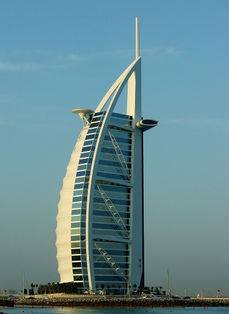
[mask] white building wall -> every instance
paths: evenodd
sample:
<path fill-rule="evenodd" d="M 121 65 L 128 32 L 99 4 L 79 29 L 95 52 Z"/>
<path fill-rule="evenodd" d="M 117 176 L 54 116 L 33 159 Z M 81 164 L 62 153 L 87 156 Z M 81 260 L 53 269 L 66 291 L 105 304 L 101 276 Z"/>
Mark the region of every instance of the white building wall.
<path fill-rule="evenodd" d="M 57 253 L 58 271 L 60 275 L 60 282 L 73 282 L 73 276 L 71 254 L 71 225 L 72 203 L 73 193 L 77 169 L 80 156 L 82 148 L 86 135 L 88 128 L 84 127 L 77 141 L 71 156 L 67 169 L 66 174 L 63 180 L 63 184 L 62 188 L 60 192 L 60 200 L 58 204 L 57 226 L 56 231 L 56 243 Z"/>
<path fill-rule="evenodd" d="M 142 236 L 143 238 L 142 221 L 143 217 L 142 216 L 142 178 L 143 174 L 142 163 L 142 131 L 136 127 L 136 123 L 141 120 L 141 57 L 138 57 L 138 62 L 136 63 L 135 70 L 132 74 L 128 82 L 127 112 L 127 114 L 132 116 L 133 118 L 132 150 L 133 161 L 132 162 L 132 177 L 133 191 L 132 193 L 131 228 L 130 261 L 130 280 L 129 285 L 133 291 L 133 285 L 138 285 L 139 287 L 144 267 L 143 262 L 144 258 L 143 257 Z"/>

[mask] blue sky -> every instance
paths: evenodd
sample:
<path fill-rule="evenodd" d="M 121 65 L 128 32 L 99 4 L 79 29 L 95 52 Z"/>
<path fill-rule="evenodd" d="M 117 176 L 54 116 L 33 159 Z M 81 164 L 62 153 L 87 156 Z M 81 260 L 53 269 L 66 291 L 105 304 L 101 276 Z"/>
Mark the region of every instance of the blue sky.
<path fill-rule="evenodd" d="M 229 124 L 228 89 L 228 41 L 229 1 L 203 0 L 184 1 L 156 0 L 124 0 L 108 1 L 102 0 L 68 1 L 7 1 L 1 0 L 0 5 L 0 105 L 1 109 L 0 124 L 1 149 L 0 154 L 1 173 L 0 188 L 0 246 L 1 250 L 0 267 L 0 288 L 20 288 L 24 271 L 29 282 L 42 283 L 58 281 L 55 244 L 55 234 L 57 207 L 62 181 L 70 155 L 82 125 L 78 117 L 71 114 L 71 109 L 79 107 L 95 108 L 109 87 L 134 58 L 135 16 L 139 17 L 142 64 L 142 104 L 144 117 L 151 117 L 160 120 L 159 126 L 145 134 L 145 170 L 146 260 L 147 285 L 167 285 L 166 270 L 169 268 L 173 292 L 184 293 L 185 287 L 193 294 L 203 289 L 206 294 L 214 295 L 219 287 L 229 296 L 228 203 L 229 151 L 228 146 Z"/>

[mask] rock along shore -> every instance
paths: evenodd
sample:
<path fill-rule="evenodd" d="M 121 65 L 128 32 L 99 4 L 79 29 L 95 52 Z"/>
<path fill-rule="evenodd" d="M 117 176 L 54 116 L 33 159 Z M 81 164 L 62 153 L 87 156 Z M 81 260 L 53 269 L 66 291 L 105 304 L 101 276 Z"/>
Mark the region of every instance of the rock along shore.
<path fill-rule="evenodd" d="M 50 297 L 46 299 L 38 298 L 31 299 L 27 298 L 23 298 L 14 300 L 15 306 L 36 306 L 49 307 L 66 306 L 71 307 L 86 306 L 90 307 L 94 306 L 99 307 L 198 307 L 221 306 L 229 306 L 229 298 L 202 298 L 180 299 L 165 298 L 155 299 L 149 299 L 126 297 L 78 297 L 72 298 L 67 297 L 61 298 Z"/>

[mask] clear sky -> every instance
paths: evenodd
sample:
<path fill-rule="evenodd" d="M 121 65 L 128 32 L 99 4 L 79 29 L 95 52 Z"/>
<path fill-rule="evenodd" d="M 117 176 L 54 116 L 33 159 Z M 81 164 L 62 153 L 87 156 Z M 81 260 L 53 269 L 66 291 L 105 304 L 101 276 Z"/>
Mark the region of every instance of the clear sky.
<path fill-rule="evenodd" d="M 139 17 L 142 64 L 142 96 L 143 116 L 160 120 L 159 126 L 145 133 L 145 209 L 146 243 L 146 284 L 167 286 L 166 270 L 169 269 L 173 291 L 183 295 L 186 287 L 190 293 L 198 293 L 203 288 L 205 294 L 215 295 L 218 288 L 223 289 L 229 296 L 229 195 L 228 191 L 229 161 L 228 52 L 229 1 L 224 0 L 137 0 L 34 1 L 28 0 L 14 1 L 0 0 L 0 36 L 1 40 L 0 59 L 0 138 L 1 142 L 0 159 L 0 288 L 20 288 L 22 284 L 22 273 L 25 272 L 28 282 L 43 283 L 58 281 L 55 241 L 57 206 L 62 180 L 73 148 L 82 126 L 80 119 L 71 113 L 71 109 L 81 107 L 94 109 L 109 87 L 134 58 L 135 36 L 135 16 Z"/>

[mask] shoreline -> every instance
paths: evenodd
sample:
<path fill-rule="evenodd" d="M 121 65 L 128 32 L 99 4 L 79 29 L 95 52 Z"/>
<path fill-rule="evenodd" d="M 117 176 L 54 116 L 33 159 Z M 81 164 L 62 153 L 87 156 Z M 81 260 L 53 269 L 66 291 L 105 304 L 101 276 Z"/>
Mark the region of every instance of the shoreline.
<path fill-rule="evenodd" d="M 21 298 L 14 301 L 14 307 L 25 307 L 23 306 L 38 307 L 211 307 L 229 307 L 229 298 L 201 298 L 179 299 L 166 298 L 154 299 L 149 299 L 126 297 L 117 297 L 113 296 L 111 297 L 89 296 L 85 297 L 80 296 L 74 297 L 67 297 L 66 295 L 63 297 L 49 297 L 46 299 L 42 299 L 41 297 L 32 299 L 26 298 Z"/>

